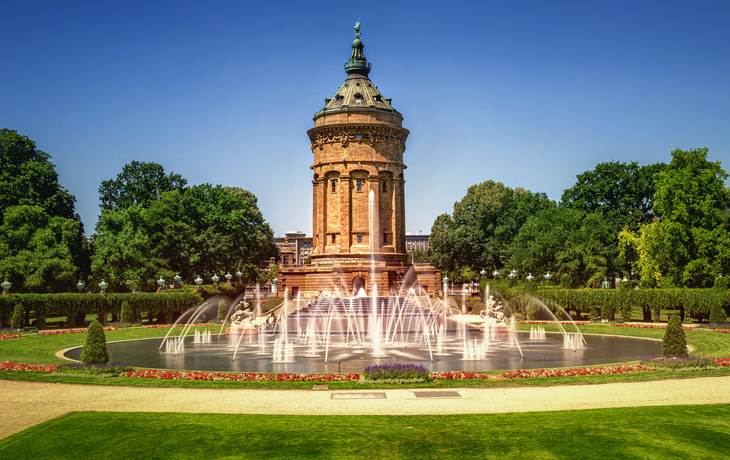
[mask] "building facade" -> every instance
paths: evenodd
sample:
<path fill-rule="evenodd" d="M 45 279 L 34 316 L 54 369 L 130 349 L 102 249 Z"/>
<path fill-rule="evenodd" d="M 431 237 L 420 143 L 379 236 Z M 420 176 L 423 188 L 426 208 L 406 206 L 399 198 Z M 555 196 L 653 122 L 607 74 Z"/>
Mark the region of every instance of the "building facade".
<path fill-rule="evenodd" d="M 365 59 L 358 22 L 350 58 L 345 64 L 347 78 L 331 98 L 325 98 L 325 106 L 314 115 L 314 127 L 307 132 L 313 154 L 312 174 L 313 196 L 313 228 L 311 262 L 307 267 L 279 267 L 280 290 L 289 288 L 291 294 L 335 291 L 348 295 L 363 289 L 369 292 L 376 288 L 380 293 L 397 292 L 409 268 L 405 230 L 405 203 L 404 152 L 409 131 L 402 126 L 403 117 L 370 79 L 371 64 Z M 440 273 L 433 267 L 419 263 L 418 285 L 432 295 L 439 289 Z"/>

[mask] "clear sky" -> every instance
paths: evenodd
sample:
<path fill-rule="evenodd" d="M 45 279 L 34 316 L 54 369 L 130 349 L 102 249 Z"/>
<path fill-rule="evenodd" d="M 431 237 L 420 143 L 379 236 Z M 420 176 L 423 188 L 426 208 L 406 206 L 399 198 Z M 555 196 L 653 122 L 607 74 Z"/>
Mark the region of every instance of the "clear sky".
<path fill-rule="evenodd" d="M 306 131 L 313 126 L 312 117 L 347 78 L 342 64 L 350 57 L 354 23 L 360 18 L 365 57 L 374 64 L 370 79 L 404 116 L 404 126 L 411 131 L 406 150 L 406 231 L 428 233 L 436 215 L 451 212 L 469 186 L 489 179 L 547 194 L 553 201 L 575 183 L 575 176 L 606 161 L 669 162 L 674 148 L 709 147 L 709 157 L 730 172 L 730 1 L 445 1 L 292 2 L 270 1 L 55 1 L 6 0 L 1 8 L 0 126 L 28 136 L 53 159 L 61 184 L 77 197 L 76 209 L 90 235 L 99 215 L 98 187 L 103 180 L 112 179 L 132 160 L 156 162 L 194 184 L 209 183 L 243 187 L 256 195 L 265 218 L 279 237 L 292 228 L 311 234 L 311 151 Z"/>

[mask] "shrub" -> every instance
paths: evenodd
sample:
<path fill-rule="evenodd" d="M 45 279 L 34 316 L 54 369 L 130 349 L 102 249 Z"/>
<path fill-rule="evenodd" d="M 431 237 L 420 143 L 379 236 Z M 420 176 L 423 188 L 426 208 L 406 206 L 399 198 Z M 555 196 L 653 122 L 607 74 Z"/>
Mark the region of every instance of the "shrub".
<path fill-rule="evenodd" d="M 226 303 L 225 300 L 221 299 L 218 304 L 217 320 L 218 319 L 222 321 L 226 319 L 227 313 Z"/>
<path fill-rule="evenodd" d="M 115 362 L 113 363 L 94 363 L 90 364 L 76 363 L 71 363 L 58 366 L 56 370 L 57 373 L 82 374 L 89 374 L 93 375 L 106 374 L 120 375 L 123 372 L 129 372 L 134 371 L 134 367 L 132 364 L 123 362 Z"/>
<path fill-rule="evenodd" d="M 687 370 L 701 370 L 718 367 L 714 358 L 702 356 L 682 356 L 673 358 L 661 357 L 641 357 L 640 364 L 645 366 L 676 371 Z"/>
<path fill-rule="evenodd" d="M 126 301 L 122 301 L 120 320 L 123 323 L 132 323 L 133 321 L 133 313 L 131 308 L 128 302 Z"/>
<path fill-rule="evenodd" d="M 601 319 L 601 309 L 602 308 L 597 305 L 592 305 L 590 309 L 590 320 L 595 321 Z"/>
<path fill-rule="evenodd" d="M 709 321 L 711 324 L 718 325 L 726 322 L 726 315 L 725 311 L 722 306 L 719 302 L 716 302 L 711 305 L 710 310 Z"/>
<path fill-rule="evenodd" d="M 423 381 L 431 381 L 429 370 L 422 365 L 406 364 L 396 363 L 385 365 L 375 365 L 364 368 L 363 377 L 367 380 L 375 381 L 380 380 L 395 380 L 418 379 L 423 379 Z"/>
<path fill-rule="evenodd" d="M 682 327 L 680 319 L 678 315 L 672 315 L 669 319 L 665 333 L 662 342 L 662 355 L 666 357 L 687 356 L 687 344 L 684 330 Z"/>
<path fill-rule="evenodd" d="M 22 304 L 16 304 L 13 310 L 13 313 L 11 319 L 11 328 L 16 329 L 21 329 L 24 324 L 24 310 Z"/>
<path fill-rule="evenodd" d="M 560 279 L 560 287 L 564 289 L 570 289 L 572 284 L 572 279 L 570 275 L 568 274 L 563 274 Z"/>
<path fill-rule="evenodd" d="M 655 283 L 654 279 L 650 278 L 642 278 L 641 281 L 641 289 L 652 289 L 655 287 Z"/>
<path fill-rule="evenodd" d="M 727 290 L 728 286 L 728 278 L 726 277 L 717 277 L 714 282 L 714 289 L 722 291 Z"/>
<path fill-rule="evenodd" d="M 81 356 L 81 360 L 84 364 L 101 363 L 109 363 L 109 357 L 106 344 L 105 334 L 101 325 L 98 321 L 94 320 L 89 326 L 85 342 Z"/>
<path fill-rule="evenodd" d="M 613 320 L 614 318 L 614 310 L 613 305 L 607 300 L 603 302 L 601 309 L 601 319 L 608 320 Z"/>

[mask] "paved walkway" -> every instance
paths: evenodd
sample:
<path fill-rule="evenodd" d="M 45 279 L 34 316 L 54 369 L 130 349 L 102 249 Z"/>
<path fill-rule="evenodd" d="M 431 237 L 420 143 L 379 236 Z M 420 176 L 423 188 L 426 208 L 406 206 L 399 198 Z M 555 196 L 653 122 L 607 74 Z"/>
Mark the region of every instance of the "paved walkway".
<path fill-rule="evenodd" d="M 212 413 L 303 415 L 415 415 L 500 413 L 672 405 L 713 404 L 730 404 L 730 376 L 662 381 L 542 387 L 446 389 L 428 390 L 434 396 L 450 395 L 454 397 L 416 397 L 422 390 L 407 389 L 307 390 L 203 389 L 179 389 L 99 386 L 0 380 L 0 439 L 70 412 L 84 411 Z"/>

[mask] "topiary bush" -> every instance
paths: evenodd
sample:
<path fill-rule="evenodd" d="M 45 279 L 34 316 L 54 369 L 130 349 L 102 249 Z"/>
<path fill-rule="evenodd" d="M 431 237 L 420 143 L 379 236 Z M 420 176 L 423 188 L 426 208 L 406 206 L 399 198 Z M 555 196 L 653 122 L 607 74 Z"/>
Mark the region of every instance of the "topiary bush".
<path fill-rule="evenodd" d="M 226 319 L 227 313 L 226 303 L 225 300 L 221 299 L 218 304 L 217 319 L 221 320 L 222 321 Z"/>
<path fill-rule="evenodd" d="M 669 319 L 665 333 L 662 342 L 662 355 L 668 357 L 687 356 L 687 344 L 684 330 L 681 324 L 680 317 L 677 315 L 672 315 Z"/>
<path fill-rule="evenodd" d="M 109 363 L 109 357 L 106 344 L 105 334 L 103 328 L 99 322 L 95 320 L 89 325 L 85 343 L 81 356 L 81 360 L 84 364 L 103 363 Z"/>
<path fill-rule="evenodd" d="M 570 275 L 568 274 L 563 274 L 560 279 L 560 286 L 564 289 L 570 289 L 572 284 L 572 279 Z"/>
<path fill-rule="evenodd" d="M 719 302 L 716 302 L 711 305 L 709 318 L 709 322 L 717 326 L 718 325 L 726 322 L 726 314 L 724 309 Z"/>
<path fill-rule="evenodd" d="M 22 304 L 16 304 L 13 310 L 13 313 L 11 319 L 11 328 L 15 329 L 19 329 L 23 328 L 24 322 L 24 310 Z"/>
<path fill-rule="evenodd" d="M 120 322 L 125 323 L 132 323 L 133 321 L 133 313 L 131 308 L 128 302 L 123 300 L 121 308 Z"/>
<path fill-rule="evenodd" d="M 726 277 L 717 277 L 714 282 L 714 288 L 717 290 L 722 291 L 727 290 L 728 286 L 728 278 Z"/>
<path fill-rule="evenodd" d="M 614 308 L 612 304 L 608 301 L 604 301 L 601 307 L 601 319 L 606 320 L 613 320 L 614 318 Z"/>

